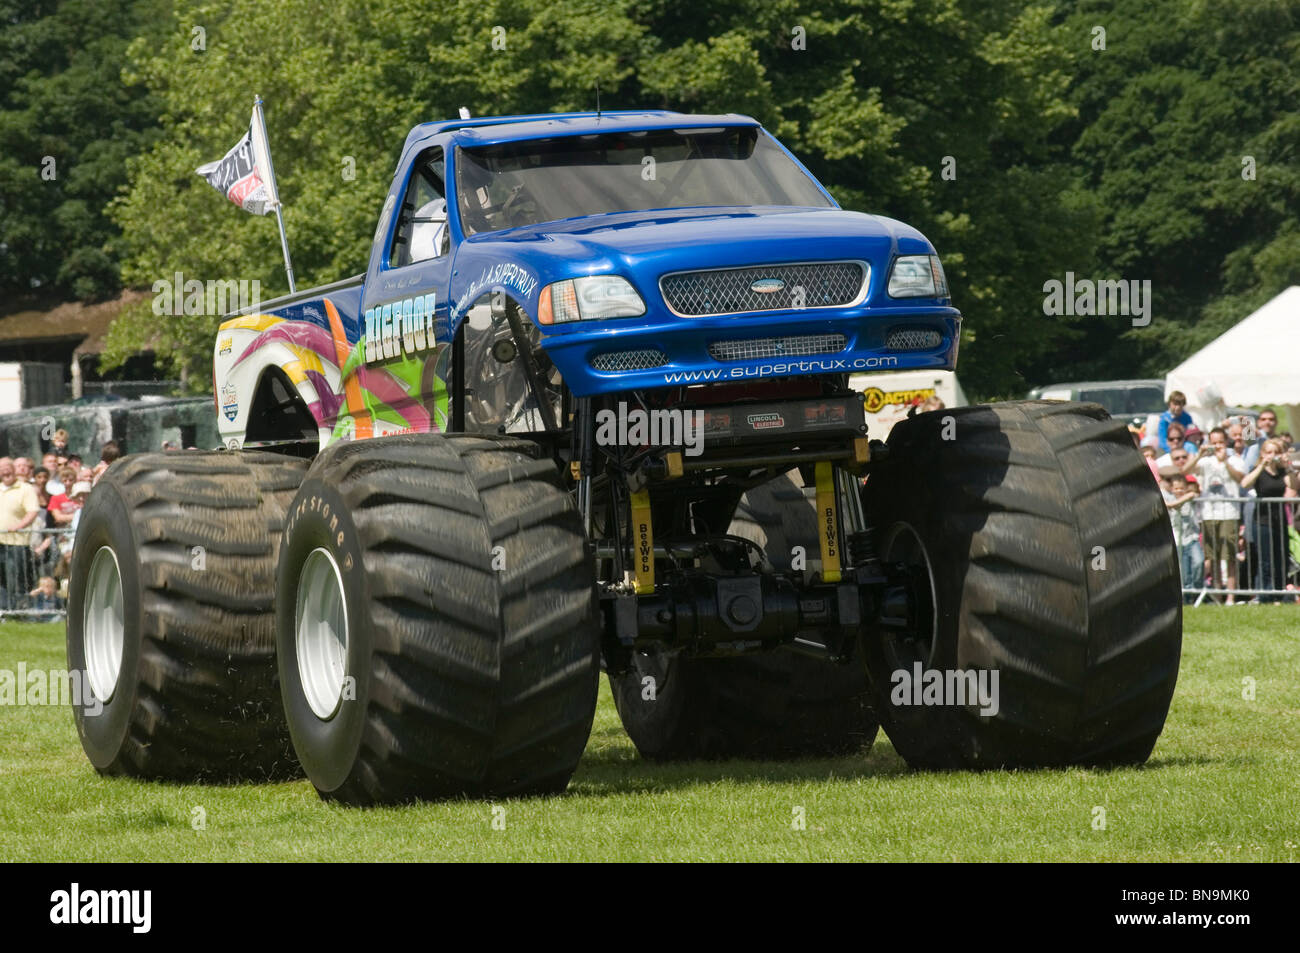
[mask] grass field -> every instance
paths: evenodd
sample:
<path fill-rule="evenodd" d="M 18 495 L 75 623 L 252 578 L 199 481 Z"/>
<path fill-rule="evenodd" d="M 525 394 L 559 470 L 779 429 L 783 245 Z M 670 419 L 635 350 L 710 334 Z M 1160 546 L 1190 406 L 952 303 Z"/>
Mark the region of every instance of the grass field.
<path fill-rule="evenodd" d="M 205 860 L 1201 860 L 1300 861 L 1300 612 L 1293 606 L 1190 609 L 1186 615 L 1182 669 L 1169 720 L 1150 762 L 1142 769 L 927 775 L 909 771 L 882 735 L 866 757 L 773 764 L 743 762 L 658 766 L 642 762 L 623 733 L 604 682 L 592 740 L 565 797 L 501 802 L 457 802 L 361 811 L 325 805 L 307 782 L 216 787 L 164 785 L 98 777 L 83 756 L 68 709 L 47 707 L 0 707 L 0 860 L 118 861 Z M 62 625 L 0 624 L 0 669 L 65 668 Z M 1243 678 L 1255 679 L 1255 699 L 1243 699 Z M 205 829 L 192 829 L 197 807 L 205 815 Z M 795 830 L 796 808 L 802 808 L 807 826 Z M 1095 828 L 1098 806 L 1105 809 L 1105 829 Z"/>

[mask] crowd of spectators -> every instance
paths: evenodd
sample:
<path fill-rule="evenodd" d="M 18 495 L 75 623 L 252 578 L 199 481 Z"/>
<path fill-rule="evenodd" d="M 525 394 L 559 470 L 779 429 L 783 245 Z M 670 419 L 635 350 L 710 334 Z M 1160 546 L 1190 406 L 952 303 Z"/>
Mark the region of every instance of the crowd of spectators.
<path fill-rule="evenodd" d="M 36 613 L 38 618 L 54 618 L 64 609 L 73 543 L 82 508 L 95 483 L 120 455 L 119 445 L 111 439 L 101 447 L 98 461 L 92 466 L 68 446 L 68 433 L 61 429 L 54 432 L 47 449 L 38 464 L 28 457 L 0 458 L 0 611 L 25 610 Z"/>
<path fill-rule="evenodd" d="M 1271 408 L 1261 411 L 1257 420 L 1229 417 L 1203 435 L 1186 411 L 1186 397 L 1178 390 L 1170 394 L 1168 408 L 1150 435 L 1133 426 L 1133 434 L 1163 492 L 1178 550 L 1183 590 L 1223 590 L 1216 598 L 1229 605 L 1257 602 L 1295 601 L 1300 572 L 1293 549 L 1300 551 L 1296 504 L 1289 501 L 1300 495 L 1300 451 L 1289 433 L 1279 432 L 1277 415 Z M 1238 596 L 1238 590 L 1255 590 L 1251 597 Z"/>
<path fill-rule="evenodd" d="M 1300 584 L 1300 524 L 1294 499 L 1300 496 L 1300 450 L 1289 433 L 1279 432 L 1277 415 L 1271 408 L 1261 411 L 1256 421 L 1229 418 L 1203 435 L 1186 410 L 1186 396 L 1175 390 L 1152 433 L 1130 429 L 1164 495 L 1178 549 L 1183 590 L 1223 589 L 1225 603 L 1295 601 Z M 73 543 L 81 510 L 95 483 L 122 452 L 115 440 L 104 443 L 94 467 L 69 448 L 67 431 L 57 429 L 38 465 L 27 457 L 0 457 L 0 611 L 23 610 L 53 619 L 64 609 Z M 910 413 L 943 408 L 942 400 L 933 397 Z M 1237 600 L 1236 590 L 1266 590 L 1247 600 Z"/>

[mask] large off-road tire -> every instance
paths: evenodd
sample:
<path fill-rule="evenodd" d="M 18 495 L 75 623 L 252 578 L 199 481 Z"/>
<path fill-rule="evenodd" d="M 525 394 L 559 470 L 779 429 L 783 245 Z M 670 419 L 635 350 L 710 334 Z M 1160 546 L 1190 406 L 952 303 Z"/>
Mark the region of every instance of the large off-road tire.
<path fill-rule="evenodd" d="M 893 612 L 893 625 L 865 631 L 862 642 L 875 710 L 896 749 L 912 766 L 936 769 L 1142 763 L 1148 758 L 1164 724 L 1177 677 L 1181 643 L 1181 601 L 1178 563 L 1162 496 L 1124 426 L 1094 404 L 1015 402 L 925 413 L 897 424 L 889 436 L 889 460 L 873 469 L 864 491 L 864 508 L 883 562 L 908 567 L 911 612 Z M 917 664 L 922 672 L 983 671 L 995 705 L 956 704 L 956 689 L 935 705 L 910 691 Z"/>
<path fill-rule="evenodd" d="M 470 435 L 420 434 L 335 444 L 318 456 L 291 507 L 278 574 L 277 646 L 285 709 L 297 754 L 310 780 L 326 798 L 359 805 L 461 796 L 496 796 L 562 792 L 587 745 L 596 703 L 599 637 L 594 560 L 572 500 L 559 484 L 555 466 L 529 441 Z"/>
<path fill-rule="evenodd" d="M 67 631 L 68 669 L 81 673 L 87 692 L 74 709 L 78 735 L 91 762 L 101 773 L 176 780 L 265 779 L 298 775 L 281 709 L 274 653 L 274 579 L 285 512 L 307 468 L 307 462 L 271 453 L 178 451 L 130 456 L 112 465 L 99 480 L 81 514 L 71 567 Z"/>
<path fill-rule="evenodd" d="M 878 731 L 870 706 L 866 678 L 861 666 L 833 664 L 783 650 L 764 654 L 718 659 L 695 659 L 659 652 L 634 652 L 629 672 L 609 679 L 614 700 L 627 733 L 643 757 L 653 760 L 732 758 L 778 759 L 853 754 L 870 747 Z M 811 560 L 819 553 L 814 491 L 797 485 L 797 470 L 745 493 L 737 509 L 728 533 L 750 539 L 762 547 L 775 570 L 789 570 L 794 546 L 802 546 Z"/>

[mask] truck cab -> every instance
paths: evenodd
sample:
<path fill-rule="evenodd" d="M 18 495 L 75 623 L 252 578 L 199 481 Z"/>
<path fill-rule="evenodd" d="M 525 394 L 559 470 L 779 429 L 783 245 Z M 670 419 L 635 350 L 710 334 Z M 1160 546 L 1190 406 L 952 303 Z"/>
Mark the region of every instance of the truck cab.
<path fill-rule="evenodd" d="M 907 368 L 952 369 L 961 327 L 935 249 L 919 232 L 896 220 L 842 210 L 805 167 L 751 118 L 648 111 L 513 117 L 428 123 L 410 131 L 380 214 L 364 276 L 268 303 L 223 323 L 215 353 L 215 380 L 222 439 L 229 448 L 299 440 L 323 447 L 333 440 L 408 432 L 459 430 L 555 431 L 567 399 L 716 383 L 737 384 Z"/>

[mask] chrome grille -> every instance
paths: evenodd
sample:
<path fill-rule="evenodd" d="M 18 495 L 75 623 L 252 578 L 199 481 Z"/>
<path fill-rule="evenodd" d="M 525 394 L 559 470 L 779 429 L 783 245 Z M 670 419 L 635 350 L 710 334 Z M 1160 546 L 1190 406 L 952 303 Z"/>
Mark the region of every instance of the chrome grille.
<path fill-rule="evenodd" d="M 768 337 L 714 342 L 708 346 L 709 354 L 717 361 L 736 361 L 787 356 L 797 356 L 834 353 L 843 350 L 847 344 L 847 336 L 837 333 Z"/>
<path fill-rule="evenodd" d="M 668 363 L 668 359 L 664 352 L 654 349 L 637 349 L 624 351 L 608 352 L 592 356 L 589 361 L 591 367 L 598 371 L 617 372 L 647 369 L 662 366 Z"/>
<path fill-rule="evenodd" d="M 861 261 L 781 264 L 676 273 L 661 277 L 660 287 L 669 308 L 676 314 L 689 317 L 808 308 L 840 307 L 855 303 L 864 296 L 868 274 L 867 266 Z M 754 284 L 765 282 L 775 289 L 766 293 L 754 290 Z"/>
<path fill-rule="evenodd" d="M 938 347 L 942 342 L 942 335 L 938 330 L 924 328 L 895 328 L 888 332 L 885 343 L 887 348 L 894 350 L 918 350 Z"/>

